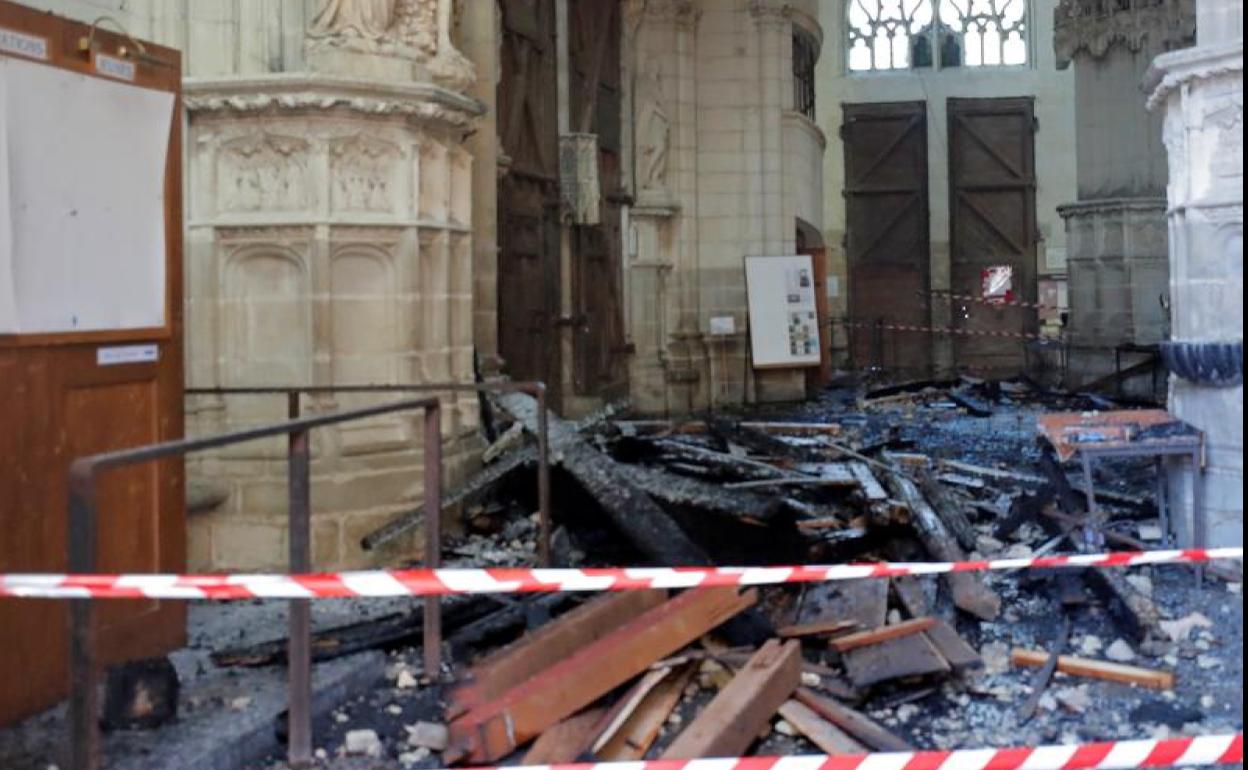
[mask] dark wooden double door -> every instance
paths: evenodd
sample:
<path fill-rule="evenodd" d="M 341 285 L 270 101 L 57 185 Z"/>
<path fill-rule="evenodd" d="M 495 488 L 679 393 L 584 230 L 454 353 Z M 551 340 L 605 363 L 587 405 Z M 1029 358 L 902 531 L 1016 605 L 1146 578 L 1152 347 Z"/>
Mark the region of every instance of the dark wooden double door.
<path fill-rule="evenodd" d="M 627 392 L 621 285 L 621 208 L 623 203 L 621 158 L 620 5 L 616 0 L 580 0 L 569 4 L 569 130 L 598 135 L 601 224 L 569 226 L 570 272 L 563 276 L 561 248 L 557 74 L 554 0 L 508 0 L 498 3 L 503 22 L 498 106 L 499 134 L 510 163 L 499 182 L 499 349 L 507 370 L 516 379 L 546 380 L 557 404 L 562 400 L 561 371 L 570 362 L 574 395 L 615 398 Z M 561 349 L 561 329 L 571 329 L 571 351 Z"/>
<path fill-rule="evenodd" d="M 843 142 L 845 157 L 846 236 L 850 307 L 849 346 L 855 366 L 877 366 L 892 373 L 922 376 L 931 372 L 934 335 L 946 334 L 952 339 L 953 363 L 959 370 L 1004 375 L 1022 370 L 1025 359 L 1022 339 L 996 333 L 1027 334 L 1036 331 L 1035 312 L 1016 307 L 997 307 L 932 293 L 929 209 L 927 104 L 923 102 L 844 104 Z M 980 297 L 982 270 L 1005 264 L 1013 269 L 1013 294 L 1019 300 L 1034 301 L 1036 292 L 1034 125 L 1031 98 L 949 99 L 947 109 L 950 246 L 949 269 L 951 294 Z M 931 310 L 942 305 L 949 307 L 950 332 L 928 331 L 942 315 Z"/>

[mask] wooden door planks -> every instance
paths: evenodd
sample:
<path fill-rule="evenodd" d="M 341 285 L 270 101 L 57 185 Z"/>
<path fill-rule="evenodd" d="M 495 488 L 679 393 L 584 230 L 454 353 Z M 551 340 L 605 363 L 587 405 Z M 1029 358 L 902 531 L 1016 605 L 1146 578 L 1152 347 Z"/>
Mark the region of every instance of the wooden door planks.
<path fill-rule="evenodd" d="M 585 646 L 488 703 L 483 704 L 450 724 L 451 742 L 445 761 L 491 762 L 500 759 L 556 723 L 646 670 L 651 663 L 678 650 L 756 603 L 756 591 L 739 592 L 736 588 L 693 589 L 644 613 L 609 634 Z"/>
<path fill-rule="evenodd" d="M 704 757 L 738 757 L 749 747 L 780 707 L 800 684 L 801 660 L 800 644 L 794 640 L 783 642 L 772 639 L 764 645 L 701 712 L 662 755 L 662 759 L 694 759 Z"/>

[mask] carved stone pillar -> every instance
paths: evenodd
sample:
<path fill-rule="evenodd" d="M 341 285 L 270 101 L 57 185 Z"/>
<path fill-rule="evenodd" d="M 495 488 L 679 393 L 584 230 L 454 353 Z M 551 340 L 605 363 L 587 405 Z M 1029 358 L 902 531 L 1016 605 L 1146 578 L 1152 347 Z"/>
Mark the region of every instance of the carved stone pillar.
<path fill-rule="evenodd" d="M 1159 343 L 1167 334 L 1163 301 L 1167 290 L 1167 255 L 1164 198 L 1166 173 L 1159 118 L 1146 112 L 1138 85 L 1154 55 L 1192 42 L 1195 32 L 1194 0 L 1129 0 L 1123 3 L 1100 0 L 1062 0 L 1055 11 L 1055 47 L 1059 68 L 1074 64 L 1076 87 L 1076 153 L 1078 160 L 1078 200 L 1058 208 L 1067 232 L 1070 317 L 1066 333 L 1071 342 L 1069 370 L 1075 386 L 1113 372 L 1115 347 L 1128 343 L 1148 345 Z M 1144 377 L 1138 386 L 1147 389 L 1151 383 Z M 1137 361 L 1128 355 L 1123 365 Z"/>
<path fill-rule="evenodd" d="M 1242 2 L 1198 0 L 1198 46 L 1157 56 L 1148 79 L 1150 108 L 1163 117 L 1165 145 L 1169 163 L 1168 206 L 1172 335 L 1163 352 L 1172 375 L 1169 396 L 1169 411 L 1206 432 L 1207 464 L 1203 490 L 1211 545 L 1238 545 L 1243 543 L 1243 75 Z M 1191 514 L 1190 478 L 1185 473 L 1172 476 L 1171 496 L 1182 513 Z"/>
<path fill-rule="evenodd" d="M 188 111 L 187 306 L 189 387 L 316 385 L 472 380 L 472 156 L 463 142 L 483 108 L 462 91 L 472 79 L 472 66 L 449 44 L 450 0 L 325 0 L 306 31 L 307 71 L 186 81 L 184 91 Z M 313 534 L 315 567 L 325 569 L 390 561 L 419 547 L 418 534 L 377 553 L 362 553 L 359 538 L 419 503 L 422 479 L 419 414 L 406 414 L 316 431 L 313 437 Z M 193 549 L 204 567 L 227 569 L 283 568 L 285 558 L 286 477 L 283 442 L 246 444 L 196 461 L 191 474 L 227 485 L 231 493 L 222 508 L 191 519 Z M 284 397 L 196 397 L 188 401 L 188 433 L 203 433 L 286 417 Z M 445 398 L 443 432 L 450 479 L 461 473 L 476 426 L 475 398 Z M 303 412 L 357 407 L 395 396 L 304 397 Z"/>

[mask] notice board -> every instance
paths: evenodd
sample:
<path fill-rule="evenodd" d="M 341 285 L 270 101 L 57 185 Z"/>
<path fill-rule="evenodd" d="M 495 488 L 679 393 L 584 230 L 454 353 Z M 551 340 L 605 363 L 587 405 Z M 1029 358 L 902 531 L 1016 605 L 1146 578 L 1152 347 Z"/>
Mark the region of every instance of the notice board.
<path fill-rule="evenodd" d="M 778 368 L 818 366 L 820 362 L 820 343 L 816 299 L 815 272 L 810 254 L 786 256 L 751 256 L 745 258 L 745 263 L 752 359 L 754 368 Z"/>
<path fill-rule="evenodd" d="M 67 568 L 67 478 L 70 462 L 84 456 L 183 437 L 182 270 L 180 55 L 176 50 L 0 0 L 0 534 L 0 572 L 64 572 Z M 186 565 L 185 491 L 182 461 L 168 460 L 107 471 L 97 485 L 96 569 L 105 572 L 184 572 Z M 67 602 L 0 601 L 0 682 L 22 682 L 22 687 L 0 687 L 0 724 L 34 714 L 67 694 Z M 185 641 L 185 603 L 138 599 L 101 603 L 94 614 L 99 654 L 104 664 L 164 654 Z"/>

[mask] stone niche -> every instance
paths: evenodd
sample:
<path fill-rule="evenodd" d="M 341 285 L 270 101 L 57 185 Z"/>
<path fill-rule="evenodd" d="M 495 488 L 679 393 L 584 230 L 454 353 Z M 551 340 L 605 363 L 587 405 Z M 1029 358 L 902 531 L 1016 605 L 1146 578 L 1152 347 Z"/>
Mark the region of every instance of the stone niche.
<path fill-rule="evenodd" d="M 1165 145 L 1169 162 L 1168 206 L 1172 335 L 1171 344 L 1199 353 L 1201 348 L 1239 344 L 1238 360 L 1212 378 L 1179 370 L 1170 378 L 1169 411 L 1206 432 L 1207 466 L 1203 480 L 1204 506 L 1208 516 L 1210 545 L 1243 545 L 1243 156 L 1243 73 L 1242 2 L 1200 0 L 1198 46 L 1158 56 L 1145 84 L 1150 88 L 1149 106 L 1163 117 Z M 1172 475 L 1171 497 L 1191 533 L 1191 479 L 1185 472 Z"/>
<path fill-rule="evenodd" d="M 462 140 L 481 110 L 475 101 L 434 82 L 385 82 L 321 73 L 289 73 L 245 79 L 186 82 L 188 112 L 187 364 L 188 388 L 472 381 L 473 377 L 471 207 L 472 162 Z M 377 552 L 362 552 L 359 539 L 401 513 L 419 506 L 423 483 L 421 413 L 411 412 L 315 430 L 312 436 L 313 565 L 321 570 L 391 562 L 420 548 L 419 530 Z M 284 438 L 232 446 L 188 462 L 191 479 L 229 493 L 217 508 L 189 516 L 192 569 L 284 569 L 287 554 L 287 470 Z M 200 395 L 188 397 L 187 434 L 201 435 L 286 419 L 286 398 L 279 395 Z M 443 394 L 444 477 L 454 484 L 472 460 L 478 416 L 475 396 Z M 398 400 L 402 394 L 304 395 L 301 412 L 312 414 Z"/>

